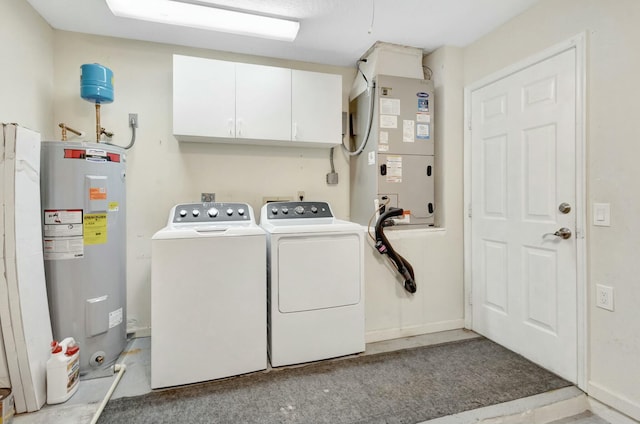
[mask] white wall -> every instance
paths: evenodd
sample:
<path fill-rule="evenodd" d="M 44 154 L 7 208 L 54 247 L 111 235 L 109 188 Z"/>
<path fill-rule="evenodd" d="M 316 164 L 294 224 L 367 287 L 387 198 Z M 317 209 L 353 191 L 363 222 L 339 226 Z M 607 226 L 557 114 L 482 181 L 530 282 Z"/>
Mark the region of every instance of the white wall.
<path fill-rule="evenodd" d="M 23 0 L 2 0 L 0 4 L 0 48 L 2 52 L 0 58 L 0 123 L 18 123 L 23 126 L 41 132 L 50 130 L 52 121 L 53 47 L 53 31 L 45 21 Z M 0 330 L 0 387 L 11 387 L 3 342 Z M 0 245 L 0 253 L 4 258 L 4 248 Z M 0 279 L 4 281 L 4 273 L 0 273 Z M 4 232 L 4 225 L 0 224 L 0 229 Z M 14 40 L 20 40 L 20 44 L 16 45 Z"/>
<path fill-rule="evenodd" d="M 401 286 L 402 281 L 388 263 L 387 257 L 370 248 L 365 258 L 366 274 L 366 326 L 368 342 L 464 327 L 463 286 L 463 146 L 462 57 L 462 49 L 444 46 L 426 57 L 424 63 L 432 70 L 435 92 L 435 172 L 437 224 L 440 228 L 435 230 L 389 230 L 385 232 L 395 249 L 413 265 L 419 290 L 413 295 L 407 294 Z"/>
<path fill-rule="evenodd" d="M 39 132 L 44 136 L 52 131 L 53 44 L 53 30 L 32 8 L 25 0 L 2 0 L 0 4 L 0 79 L 0 123 L 16 123 Z"/>
<path fill-rule="evenodd" d="M 53 29 L 23 0 L 7 0 L 0 2 L 0 49 L 3 53 L 0 57 L 0 123 L 16 123 L 44 134 L 50 130 L 52 121 L 53 49 Z M 0 336 L 0 387 L 10 387 L 8 369 L 4 349 L 3 340 Z M 14 40 L 21 40 L 21 44 L 17 47 Z M 4 257 L 4 249 L 0 247 L 0 251 Z M 5 226 L 0 225 L 3 231 Z M 4 280 L 3 273 L 0 278 Z"/>
<path fill-rule="evenodd" d="M 640 37 L 640 3 L 636 0 L 542 0 L 531 9 L 464 49 L 464 85 L 470 84 L 491 73 L 567 39 L 580 32 L 586 31 L 588 36 L 587 93 L 587 144 L 588 204 L 603 202 L 611 204 L 611 227 L 587 227 L 589 303 L 588 391 L 590 395 L 635 418 L 640 420 L 640 320 L 637 313 L 640 300 L 640 261 L 634 256 L 640 249 L 640 199 L 637 189 L 640 173 L 637 159 L 640 155 L 640 128 L 637 124 L 638 99 L 640 95 L 640 86 L 637 75 L 640 68 L 640 52 L 638 48 Z M 611 312 L 594 307 L 595 284 L 611 285 L 615 291 L 615 311 Z M 586 212 L 591 223 L 591 211 Z"/>

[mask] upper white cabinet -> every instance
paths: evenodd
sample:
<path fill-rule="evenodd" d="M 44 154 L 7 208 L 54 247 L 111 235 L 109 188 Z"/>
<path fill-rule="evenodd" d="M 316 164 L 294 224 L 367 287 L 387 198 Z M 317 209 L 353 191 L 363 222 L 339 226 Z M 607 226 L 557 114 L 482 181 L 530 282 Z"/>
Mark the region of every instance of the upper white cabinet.
<path fill-rule="evenodd" d="M 173 133 L 179 141 L 191 141 L 235 143 L 254 143 L 278 145 L 297 145 L 313 147 L 333 146 L 341 143 L 342 80 L 340 75 L 301 71 L 291 69 L 174 55 L 173 72 Z"/>
<path fill-rule="evenodd" d="M 291 69 L 236 63 L 236 139 L 267 140 L 291 140 Z"/>
<path fill-rule="evenodd" d="M 202 137 L 235 137 L 235 64 L 230 62 L 174 55 L 173 70 L 173 130 L 175 135 L 194 141 Z"/>
<path fill-rule="evenodd" d="M 292 140 L 311 143 L 321 143 L 332 142 L 336 144 L 341 142 L 342 138 L 342 79 L 340 75 L 296 70 L 292 70 Z"/>

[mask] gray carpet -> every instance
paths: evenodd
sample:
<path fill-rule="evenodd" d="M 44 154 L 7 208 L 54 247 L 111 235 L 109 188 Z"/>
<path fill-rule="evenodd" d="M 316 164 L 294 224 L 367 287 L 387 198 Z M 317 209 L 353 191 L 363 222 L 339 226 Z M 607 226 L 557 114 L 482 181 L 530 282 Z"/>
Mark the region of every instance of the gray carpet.
<path fill-rule="evenodd" d="M 566 381 L 492 342 L 482 338 L 446 344 L 316 363 L 296 368 L 279 369 L 245 375 L 229 379 L 155 392 L 137 397 L 116 399 L 108 402 L 98 424 L 123 423 L 256 423 L 409 424 L 537 394 L 571 385 Z"/>

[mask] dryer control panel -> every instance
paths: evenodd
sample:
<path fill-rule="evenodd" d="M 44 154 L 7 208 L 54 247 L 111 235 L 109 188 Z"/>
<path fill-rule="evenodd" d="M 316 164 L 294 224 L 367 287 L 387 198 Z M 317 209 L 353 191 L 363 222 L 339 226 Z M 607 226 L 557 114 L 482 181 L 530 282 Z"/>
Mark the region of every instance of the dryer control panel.
<path fill-rule="evenodd" d="M 199 203 L 179 204 L 174 207 L 171 219 L 171 223 L 201 223 L 224 222 L 252 222 L 253 220 L 251 207 L 245 203 L 204 202 L 206 203 Z"/>
<path fill-rule="evenodd" d="M 327 202 L 293 201 L 291 202 L 276 202 L 268 203 L 266 207 L 268 214 L 267 219 L 294 219 L 317 218 L 332 218 L 333 215 Z"/>

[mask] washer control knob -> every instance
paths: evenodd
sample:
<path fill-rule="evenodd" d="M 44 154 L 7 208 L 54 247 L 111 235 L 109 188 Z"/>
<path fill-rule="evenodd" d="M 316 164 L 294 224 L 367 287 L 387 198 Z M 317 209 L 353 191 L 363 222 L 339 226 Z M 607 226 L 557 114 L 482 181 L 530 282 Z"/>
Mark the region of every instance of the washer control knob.
<path fill-rule="evenodd" d="M 187 210 L 183 209 L 179 211 L 180 218 L 181 217 L 186 217 L 188 213 Z"/>
<path fill-rule="evenodd" d="M 207 213 L 208 213 L 209 217 L 214 218 L 217 216 L 218 216 L 219 212 L 216 208 L 210 208 Z"/>
<path fill-rule="evenodd" d="M 238 211 L 237 211 L 240 216 L 243 216 L 245 214 L 245 210 L 243 208 L 239 208 Z"/>
<path fill-rule="evenodd" d="M 226 214 L 229 216 L 231 216 L 233 213 L 233 209 L 229 208 L 226 210 Z"/>
<path fill-rule="evenodd" d="M 200 215 L 200 211 L 198 209 L 194 209 L 192 210 L 192 214 L 194 217 L 198 217 Z"/>
<path fill-rule="evenodd" d="M 278 211 L 279 210 L 275 207 L 274 206 L 271 210 L 271 212 L 273 215 L 277 215 Z"/>
<path fill-rule="evenodd" d="M 318 208 L 315 206 L 311 206 L 310 210 L 311 210 L 312 213 L 316 214 L 318 212 Z"/>
<path fill-rule="evenodd" d="M 288 214 L 289 210 L 287 207 L 283 207 L 282 209 L 282 213 L 284 214 Z"/>
<path fill-rule="evenodd" d="M 304 214 L 304 207 L 300 205 L 298 206 L 294 209 L 294 210 L 296 214 Z"/>

